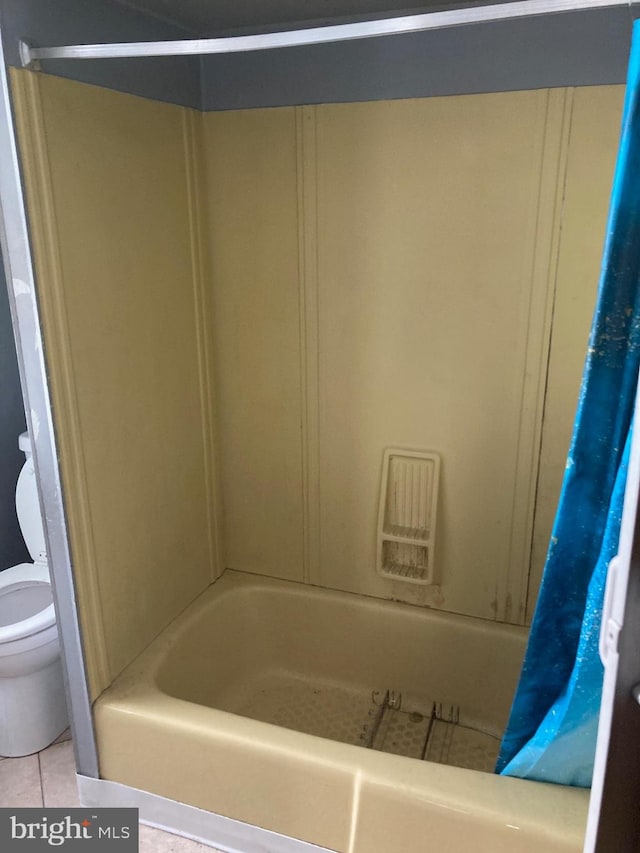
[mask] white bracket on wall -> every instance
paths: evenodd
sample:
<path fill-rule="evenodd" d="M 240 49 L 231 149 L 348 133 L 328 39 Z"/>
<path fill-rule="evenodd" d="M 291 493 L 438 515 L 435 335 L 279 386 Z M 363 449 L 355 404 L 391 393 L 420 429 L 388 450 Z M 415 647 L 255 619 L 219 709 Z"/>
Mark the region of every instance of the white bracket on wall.
<path fill-rule="evenodd" d="M 439 454 L 433 452 L 387 449 L 384 454 L 378 521 L 377 544 L 377 573 L 383 577 L 413 584 L 428 585 L 434 583 L 434 553 L 440 462 Z"/>

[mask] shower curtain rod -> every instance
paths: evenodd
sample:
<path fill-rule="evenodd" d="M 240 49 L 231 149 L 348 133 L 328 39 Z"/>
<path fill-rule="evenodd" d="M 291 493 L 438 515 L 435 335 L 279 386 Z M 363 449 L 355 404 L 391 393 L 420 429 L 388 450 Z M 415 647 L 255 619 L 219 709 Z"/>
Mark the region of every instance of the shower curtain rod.
<path fill-rule="evenodd" d="M 487 23 L 561 13 L 619 7 L 630 7 L 637 0 L 519 0 L 513 2 L 414 15 L 253 35 L 152 42 L 89 44 L 49 47 L 38 47 L 23 41 L 19 43 L 22 66 L 29 67 L 40 60 L 128 58 L 217 54 L 256 51 L 318 44 L 434 30 L 473 24 Z"/>

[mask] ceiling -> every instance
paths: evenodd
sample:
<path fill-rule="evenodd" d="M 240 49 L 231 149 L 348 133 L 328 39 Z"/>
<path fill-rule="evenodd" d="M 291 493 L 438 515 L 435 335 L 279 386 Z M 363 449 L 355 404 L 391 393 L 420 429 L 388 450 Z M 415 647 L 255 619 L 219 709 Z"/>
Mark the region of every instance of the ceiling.
<path fill-rule="evenodd" d="M 149 13 L 201 35 L 209 35 L 230 30 L 259 31 L 269 29 L 287 28 L 294 24 L 318 24 L 339 20 L 366 19 L 449 9 L 511 2 L 515 0 L 395 0 L 347 0 L 116 0 L 122 4 Z"/>

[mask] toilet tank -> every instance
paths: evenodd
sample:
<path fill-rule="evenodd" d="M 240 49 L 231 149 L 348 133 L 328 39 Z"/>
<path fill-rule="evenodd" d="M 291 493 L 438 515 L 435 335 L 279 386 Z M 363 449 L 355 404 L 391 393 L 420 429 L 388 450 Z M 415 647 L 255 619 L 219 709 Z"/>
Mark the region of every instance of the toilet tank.
<path fill-rule="evenodd" d="M 43 523 L 40 510 L 35 472 L 28 433 L 24 432 L 20 435 L 18 443 L 19 447 L 26 455 L 26 460 L 20 472 L 16 487 L 16 510 L 19 523 L 24 540 L 33 562 L 46 562 L 47 557 Z"/>

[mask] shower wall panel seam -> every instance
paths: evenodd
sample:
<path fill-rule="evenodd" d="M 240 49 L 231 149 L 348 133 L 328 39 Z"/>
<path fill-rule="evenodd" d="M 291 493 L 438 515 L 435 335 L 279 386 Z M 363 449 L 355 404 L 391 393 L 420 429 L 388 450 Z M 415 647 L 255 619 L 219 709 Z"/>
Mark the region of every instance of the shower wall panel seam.
<path fill-rule="evenodd" d="M 59 453 L 65 464 L 67 487 L 81 497 L 76 503 L 78 512 L 69 515 L 67 522 L 72 533 L 71 540 L 75 545 L 74 563 L 83 565 L 83 572 L 75 572 L 78 595 L 85 605 L 80 610 L 82 623 L 92 629 L 83 631 L 91 696 L 95 698 L 111 683 L 111 671 L 106 642 L 88 496 L 81 428 L 79 424 L 74 375 L 70 349 L 70 341 L 62 283 L 61 259 L 58 248 L 56 211 L 47 152 L 45 121 L 38 75 L 12 70 L 11 78 L 14 89 L 21 95 L 15 99 L 16 119 L 20 135 L 31 139 L 32 146 L 22 146 L 21 152 L 30 214 L 35 221 L 31 233 L 34 257 L 40 283 L 39 294 L 44 330 L 50 337 L 48 350 L 59 354 L 59 368 L 49 370 L 54 401 L 60 409 L 59 415 L 69 427 L 68 432 L 63 431 L 58 435 Z"/>
<path fill-rule="evenodd" d="M 549 110 L 550 90 L 537 92 L 537 111 L 536 133 L 531 158 L 534 165 L 530 178 L 530 195 L 526 228 L 527 242 L 519 273 L 522 296 L 517 321 L 522 348 L 518 354 L 521 373 L 521 386 L 520 401 L 513 432 L 516 438 L 513 489 L 510 499 L 513 508 L 507 546 L 507 560 L 498 576 L 497 621 L 519 623 L 519 616 L 523 609 L 521 597 L 521 578 L 528 570 L 526 559 L 530 503 L 530 454 L 539 413 L 538 408 L 539 400 L 535 398 L 530 379 L 531 361 L 537 356 L 540 329 L 536 327 L 532 317 L 537 306 L 535 287 L 537 253 L 539 240 L 541 198 L 544 191 L 545 140 L 549 130 Z"/>
<path fill-rule="evenodd" d="M 221 525 L 220 516 L 221 503 L 217 485 L 218 481 L 216 461 L 214 368 L 211 343 L 213 328 L 210 303 L 208 296 L 210 279 L 204 240 L 206 229 L 206 209 L 202 196 L 204 183 L 202 179 L 203 165 L 201 114 L 183 107 L 184 149 L 190 228 L 194 309 L 202 417 L 202 436 L 204 456 L 208 524 L 207 528 L 210 568 L 210 581 L 215 581 L 221 573 L 222 563 L 220 548 Z"/>
<path fill-rule="evenodd" d="M 528 298 L 523 299 L 519 321 L 524 343 L 522 354 L 522 393 L 518 416 L 515 475 L 513 493 L 513 511 L 506 567 L 498 579 L 497 610 L 497 621 L 523 625 L 525 619 L 527 582 L 529 571 L 535 507 L 535 489 L 539 464 L 540 436 L 544 405 L 544 385 L 539 378 L 545 375 L 549 349 L 550 327 L 550 310 L 553 298 L 553 255 L 559 224 L 554 213 L 558 182 L 566 157 L 563 153 L 563 132 L 565 108 L 565 90 L 547 90 L 538 108 L 541 114 L 536 164 L 533 174 L 535 201 L 530 210 L 530 241 L 522 271 L 522 287 L 528 291 Z"/>
<path fill-rule="evenodd" d="M 318 310 L 319 288 L 317 214 L 317 164 L 316 107 L 295 107 L 296 167 L 298 190 L 298 249 L 300 329 L 301 411 L 303 494 L 303 537 L 304 559 L 303 577 L 306 583 L 320 584 L 322 576 L 320 557 L 320 522 L 319 399 L 319 315 Z"/>
<path fill-rule="evenodd" d="M 569 147 L 575 88 L 569 87 L 563 91 L 561 139 L 558 154 L 558 161 L 553 215 L 552 242 L 548 263 L 548 277 L 549 287 L 545 321 L 549 330 L 545 337 L 547 345 L 540 367 L 539 379 L 542 402 L 542 411 L 536 437 L 536 467 L 532 494 L 533 507 L 531 536 L 529 541 L 528 570 L 524 591 L 524 617 L 523 624 L 528 625 L 532 617 L 537 595 L 537 585 L 533 591 L 531 582 L 534 556 L 534 539 L 538 514 L 538 500 L 541 471 L 543 432 L 545 419 L 553 326 L 553 321 L 558 281 L 558 275 L 562 222 L 568 169 Z"/>

